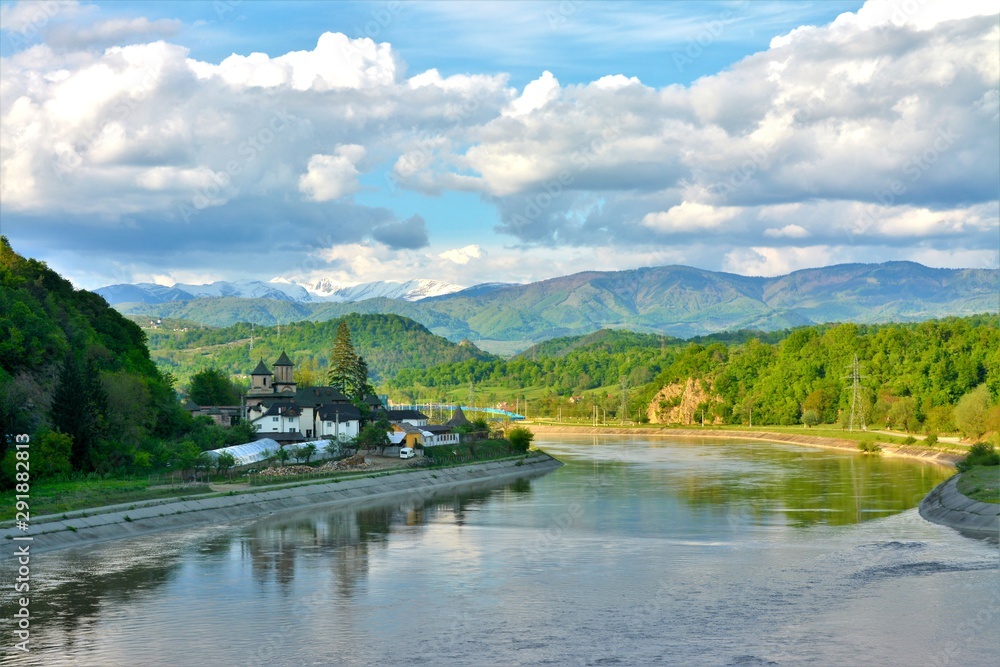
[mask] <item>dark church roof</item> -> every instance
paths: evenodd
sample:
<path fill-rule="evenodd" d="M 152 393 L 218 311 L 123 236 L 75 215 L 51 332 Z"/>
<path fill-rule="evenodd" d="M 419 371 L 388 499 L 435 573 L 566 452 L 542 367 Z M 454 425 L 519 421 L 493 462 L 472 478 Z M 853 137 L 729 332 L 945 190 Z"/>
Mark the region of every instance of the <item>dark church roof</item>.
<path fill-rule="evenodd" d="M 472 423 L 465 416 L 461 406 L 457 406 L 456 410 L 455 410 L 451 419 L 446 422 L 445 425 L 453 428 L 459 426 L 469 425 Z"/>
<path fill-rule="evenodd" d="M 345 404 L 331 405 L 323 405 L 317 409 L 317 414 L 320 420 L 325 421 L 339 421 L 339 423 L 344 423 L 350 421 L 358 421 L 361 417 L 358 408 L 350 403 Z"/>
<path fill-rule="evenodd" d="M 317 407 L 323 405 L 332 403 L 345 404 L 350 404 L 348 398 L 335 387 L 322 386 L 320 387 L 301 387 L 296 390 L 295 397 L 295 402 L 304 407 Z"/>
<path fill-rule="evenodd" d="M 408 409 L 401 409 L 397 410 L 389 410 L 385 411 L 388 421 L 400 421 L 408 419 L 417 420 L 425 420 L 429 419 L 426 415 L 416 410 Z"/>
<path fill-rule="evenodd" d="M 280 356 L 274 365 L 277 366 L 292 366 L 294 365 L 283 350 Z"/>
<path fill-rule="evenodd" d="M 261 359 L 258 364 L 256 368 L 251 372 L 251 375 L 266 375 L 270 376 L 271 374 L 270 370 L 266 366 Z"/>

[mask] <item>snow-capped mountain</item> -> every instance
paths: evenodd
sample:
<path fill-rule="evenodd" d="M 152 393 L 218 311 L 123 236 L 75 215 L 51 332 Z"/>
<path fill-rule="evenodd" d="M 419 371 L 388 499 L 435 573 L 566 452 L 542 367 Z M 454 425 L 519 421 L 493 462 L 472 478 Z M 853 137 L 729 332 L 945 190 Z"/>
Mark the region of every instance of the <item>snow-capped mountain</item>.
<path fill-rule="evenodd" d="M 348 302 L 380 297 L 413 301 L 433 296 L 448 294 L 464 289 L 463 286 L 427 279 L 420 279 L 403 282 L 381 281 L 352 285 L 337 283 L 328 279 L 322 279 L 307 288 L 319 300 L 339 302 Z"/>
<path fill-rule="evenodd" d="M 142 303 L 153 304 L 171 301 L 187 301 L 200 298 L 234 297 L 239 298 L 263 298 L 294 302 L 350 302 L 379 297 L 412 301 L 456 292 L 465 288 L 461 286 L 434 280 L 420 279 L 403 282 L 381 281 L 370 283 L 354 284 L 338 283 L 328 279 L 322 279 L 307 287 L 284 278 L 276 278 L 267 282 L 250 280 L 222 281 L 199 285 L 178 283 L 170 287 L 148 283 L 110 285 L 94 290 L 111 304 L 126 303 Z"/>

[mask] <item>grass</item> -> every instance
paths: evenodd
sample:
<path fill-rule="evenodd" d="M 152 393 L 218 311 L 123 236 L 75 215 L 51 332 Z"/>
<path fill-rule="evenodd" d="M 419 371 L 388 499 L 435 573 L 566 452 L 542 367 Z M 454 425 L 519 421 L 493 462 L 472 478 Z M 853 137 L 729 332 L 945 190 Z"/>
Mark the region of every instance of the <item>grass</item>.
<path fill-rule="evenodd" d="M 208 485 L 189 485 L 181 487 L 149 489 L 147 479 L 132 480 L 112 479 L 81 479 L 69 481 L 49 481 L 41 480 L 32 483 L 30 494 L 30 510 L 33 517 L 64 513 L 88 508 L 146 500 L 177 497 L 210 492 Z M 15 515 L 13 504 L 0 507 L 0 521 L 14 519 Z"/>
<path fill-rule="evenodd" d="M 976 466 L 960 475 L 957 486 L 960 493 L 974 500 L 990 503 L 1000 503 L 1000 466 Z"/>

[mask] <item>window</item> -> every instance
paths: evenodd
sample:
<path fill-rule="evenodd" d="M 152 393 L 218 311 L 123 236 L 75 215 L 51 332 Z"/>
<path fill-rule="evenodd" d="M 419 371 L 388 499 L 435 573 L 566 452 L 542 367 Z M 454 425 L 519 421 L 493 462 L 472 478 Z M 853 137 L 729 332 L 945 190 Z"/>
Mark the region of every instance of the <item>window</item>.
<path fill-rule="evenodd" d="M 332 427 L 333 425 L 332 421 L 327 421 L 326 424 L 327 427 Z"/>
<path fill-rule="evenodd" d="M 279 417 L 275 417 L 277 416 L 271 418 L 273 422 L 277 422 L 279 421 Z"/>

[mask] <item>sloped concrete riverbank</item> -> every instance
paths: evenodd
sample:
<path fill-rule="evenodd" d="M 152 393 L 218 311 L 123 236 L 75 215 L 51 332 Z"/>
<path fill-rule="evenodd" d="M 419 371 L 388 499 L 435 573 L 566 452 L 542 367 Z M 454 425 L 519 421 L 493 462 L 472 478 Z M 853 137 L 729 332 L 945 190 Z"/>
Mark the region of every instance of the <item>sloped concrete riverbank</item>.
<path fill-rule="evenodd" d="M 559 467 L 563 464 L 543 452 L 524 459 L 493 461 L 448 468 L 409 471 L 348 480 L 313 483 L 281 488 L 174 502 L 101 513 L 101 508 L 95 508 L 92 515 L 32 524 L 26 533 L 12 527 L 0 531 L 0 539 L 14 545 L 12 537 L 31 537 L 32 541 L 15 544 L 30 544 L 32 553 L 50 551 L 154 533 L 238 520 L 281 511 L 302 509 L 321 505 L 333 507 L 395 496 L 419 501 L 428 498 L 439 491 L 488 481 L 539 475 Z"/>
<path fill-rule="evenodd" d="M 1000 504 L 980 502 L 969 498 L 957 490 L 958 474 L 935 487 L 919 504 L 919 513 L 926 520 L 953 528 L 969 536 L 1000 541 Z"/>

